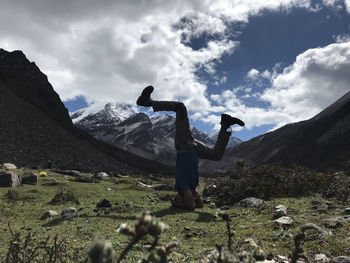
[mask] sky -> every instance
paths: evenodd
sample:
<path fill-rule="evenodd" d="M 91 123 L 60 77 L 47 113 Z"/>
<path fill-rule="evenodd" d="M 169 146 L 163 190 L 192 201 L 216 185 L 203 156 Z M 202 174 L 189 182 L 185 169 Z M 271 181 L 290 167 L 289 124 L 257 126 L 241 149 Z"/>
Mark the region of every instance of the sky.
<path fill-rule="evenodd" d="M 245 140 L 278 128 L 288 123 L 309 119 L 334 102 L 350 90 L 350 0 L 194 0 L 190 1 L 180 0 L 134 0 L 59 0 L 0 0 L 0 47 L 10 51 L 19 49 L 44 72 L 70 112 L 75 111 L 96 102 L 117 102 L 135 105 L 136 100 L 143 88 L 148 85 L 153 85 L 155 89 L 151 97 L 156 100 L 182 100 L 188 108 L 191 124 L 206 132 L 219 129 L 220 113 L 226 113 L 241 118 L 246 124 L 244 128 L 234 127 L 234 135 Z"/>

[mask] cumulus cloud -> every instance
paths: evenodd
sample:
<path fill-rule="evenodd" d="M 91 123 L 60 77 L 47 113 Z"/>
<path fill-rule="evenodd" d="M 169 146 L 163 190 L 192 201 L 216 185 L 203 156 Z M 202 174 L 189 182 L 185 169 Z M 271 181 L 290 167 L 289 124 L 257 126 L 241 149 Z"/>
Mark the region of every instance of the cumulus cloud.
<path fill-rule="evenodd" d="M 209 123 L 219 123 L 216 113 L 224 111 L 247 118 L 247 128 L 268 123 L 279 125 L 285 120 L 297 120 L 308 116 L 302 111 L 297 113 L 291 103 L 299 105 L 310 114 L 324 106 L 345 90 L 346 61 L 342 57 L 346 53 L 346 43 L 341 49 L 342 44 L 308 51 L 298 57 L 295 63 L 276 76 L 273 72 L 253 69 L 246 76 L 257 83 L 261 78 L 270 79 L 273 85 L 260 98 L 272 104 L 269 109 L 247 107 L 234 89 L 209 96 L 206 83 L 195 74 L 201 69 L 212 75 L 218 86 L 227 84 L 227 76 L 217 76 L 216 67 L 223 55 L 234 52 L 239 43 L 229 39 L 232 34 L 227 28 L 228 24 L 234 22 L 248 22 L 250 16 L 259 15 L 264 10 L 273 10 L 289 12 L 292 8 L 297 7 L 314 10 L 310 0 L 234 0 L 226 0 L 160 1 L 156 0 L 142 1 L 48 0 L 21 1 L 17 0 L 2 0 L 0 12 L 0 46 L 8 50 L 21 49 L 44 71 L 63 100 L 73 99 L 77 96 L 84 96 L 89 102 L 100 101 L 117 101 L 133 104 L 143 87 L 150 84 L 156 87 L 154 97 L 160 99 L 181 99 L 188 105 L 193 117 Z M 192 49 L 188 44 L 190 40 L 203 34 L 212 35 L 202 48 Z M 251 87 L 239 87 L 245 94 L 245 99 L 259 94 L 250 94 Z M 344 78 L 333 92 L 329 92 L 328 87 L 340 78 Z M 324 4 L 329 6 L 338 4 L 338 0 L 324 0 Z M 320 88 L 323 92 L 307 91 L 307 87 Z M 310 109 L 306 105 L 314 102 L 317 107 Z M 350 6 L 349 0 L 344 0 L 349 11 Z M 312 96 L 308 101 L 302 98 L 306 96 Z M 290 96 L 291 101 L 286 101 L 285 96 Z"/>
<path fill-rule="evenodd" d="M 275 125 L 273 130 L 288 123 L 309 119 L 327 107 L 345 94 L 350 91 L 350 42 L 344 43 L 335 43 L 324 47 L 311 49 L 297 56 L 295 62 L 291 65 L 283 69 L 281 73 L 264 71 L 262 74 L 253 69 L 248 72 L 248 76 L 252 74 L 254 78 L 269 78 L 271 86 L 258 95 L 257 99 L 268 103 L 269 107 L 248 107 L 244 100 L 245 96 L 237 96 L 238 91 L 250 91 L 250 88 L 240 87 L 232 90 L 227 90 L 219 94 L 210 95 L 212 100 L 222 105 L 228 113 L 240 117 L 246 121 L 246 128 L 251 129 L 252 127 L 267 124 Z M 213 125 L 217 123 L 219 117 L 207 117 L 208 122 L 213 121 Z"/>
<path fill-rule="evenodd" d="M 143 86 L 152 84 L 158 87 L 155 95 L 163 99 L 181 98 L 191 103 L 191 110 L 195 110 L 201 105 L 210 106 L 206 91 L 207 87 L 195 74 L 198 69 L 203 68 L 212 74 L 216 74 L 215 65 L 225 53 L 232 52 L 238 43 L 228 40 L 227 22 L 241 21 L 246 23 L 251 15 L 258 15 L 263 9 L 276 10 L 288 10 L 294 6 L 310 8 L 310 0 L 295 1 L 291 0 L 238 0 L 234 1 L 222 0 L 213 2 L 208 0 L 182 1 L 107 1 L 81 0 L 73 1 L 35 0 L 31 1 L 3 0 L 0 12 L 0 45 L 8 50 L 21 49 L 44 71 L 63 100 L 68 100 L 80 95 L 85 96 L 88 101 L 116 100 L 122 102 L 133 103 Z M 210 40 L 205 47 L 195 50 L 186 45 L 186 41 L 203 33 L 220 35 L 220 37 Z M 223 78 L 219 85 L 225 83 Z"/>

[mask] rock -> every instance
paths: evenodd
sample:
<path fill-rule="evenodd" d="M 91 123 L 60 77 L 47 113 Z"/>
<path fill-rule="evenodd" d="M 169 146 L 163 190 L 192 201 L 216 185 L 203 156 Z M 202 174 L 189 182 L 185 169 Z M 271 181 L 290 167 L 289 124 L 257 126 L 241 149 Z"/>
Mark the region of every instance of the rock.
<path fill-rule="evenodd" d="M 343 226 L 342 223 L 338 222 L 328 222 L 330 223 L 325 223 L 324 225 L 326 228 L 335 229 Z"/>
<path fill-rule="evenodd" d="M 243 241 L 249 246 L 253 248 L 258 248 L 258 246 L 254 239 L 250 238 L 248 238 Z"/>
<path fill-rule="evenodd" d="M 331 263 L 350 263 L 350 257 L 346 256 L 338 256 L 340 257 L 336 257 L 332 259 Z"/>
<path fill-rule="evenodd" d="M 346 215 L 350 215 L 350 208 L 345 208 L 344 211 L 345 216 Z"/>
<path fill-rule="evenodd" d="M 276 223 L 276 224 L 284 226 L 288 226 L 293 224 L 293 222 L 292 218 L 291 218 L 287 216 L 282 216 L 284 217 L 281 217 L 273 221 Z"/>
<path fill-rule="evenodd" d="M 335 207 L 333 203 L 331 202 L 325 202 L 316 200 L 312 200 L 311 203 L 312 207 L 315 209 L 334 209 Z"/>
<path fill-rule="evenodd" d="M 112 191 L 112 188 L 106 188 L 106 191 Z"/>
<path fill-rule="evenodd" d="M 77 209 L 74 207 L 69 207 L 67 208 L 63 210 L 62 209 L 61 215 L 62 217 L 67 218 L 72 218 L 77 216 Z"/>
<path fill-rule="evenodd" d="M 304 232 L 308 230 L 314 230 L 318 232 L 318 233 L 324 237 L 330 236 L 329 235 L 329 233 L 322 228 L 312 223 L 306 223 L 308 224 L 304 224 L 301 228 L 301 231 Z"/>
<path fill-rule="evenodd" d="M 7 171 L 5 172 L 0 172 L 0 187 L 16 187 L 20 185 L 21 183 L 21 179 L 19 175 L 14 171 Z"/>
<path fill-rule="evenodd" d="M 250 197 L 242 200 L 238 203 L 238 207 L 239 206 L 247 208 L 256 208 L 261 207 L 264 203 L 265 202 L 261 199 L 256 198 L 252 197 Z"/>
<path fill-rule="evenodd" d="M 329 258 L 324 254 L 316 254 L 314 258 L 314 261 L 317 262 L 323 262 L 321 263 L 325 262 L 323 263 L 329 262 Z"/>
<path fill-rule="evenodd" d="M 22 180 L 22 184 L 37 185 L 38 181 L 38 175 L 33 173 L 25 173 L 24 175 L 23 173 Z"/>
<path fill-rule="evenodd" d="M 348 215 L 344 215 L 346 216 L 341 216 L 327 219 L 321 220 L 325 222 L 338 223 L 344 223 L 350 221 L 350 216 Z"/>
<path fill-rule="evenodd" d="M 284 216 L 287 216 L 287 207 L 283 205 L 278 205 L 277 207 L 276 205 L 275 211 L 273 217 L 273 219 L 277 219 Z"/>
<path fill-rule="evenodd" d="M 58 212 L 57 212 L 53 210 L 49 210 L 45 212 L 40 219 L 42 220 L 50 218 L 56 216 L 58 216 Z"/>
<path fill-rule="evenodd" d="M 99 177 L 103 177 L 101 178 L 106 177 L 110 177 L 108 176 L 110 175 L 105 172 L 101 172 L 97 173 L 98 178 Z"/>
<path fill-rule="evenodd" d="M 17 169 L 16 165 L 15 165 L 11 163 L 5 163 L 1 164 L 0 168 L 11 170 L 9 169 Z"/>
<path fill-rule="evenodd" d="M 74 177 L 78 176 L 78 177 L 83 175 L 78 171 L 76 170 L 55 170 L 56 173 L 59 173 L 65 175 L 74 176 Z"/>
<path fill-rule="evenodd" d="M 215 191 L 216 191 L 217 187 L 215 184 L 209 184 L 211 185 L 207 185 L 203 191 L 202 196 L 204 197 L 208 197 L 212 196 Z"/>
<path fill-rule="evenodd" d="M 216 208 L 216 204 L 214 203 L 210 203 L 209 208 L 214 209 Z"/>
<path fill-rule="evenodd" d="M 221 209 L 219 210 L 229 210 L 229 206 L 223 206 L 219 208 Z"/>
<path fill-rule="evenodd" d="M 109 200 L 105 199 L 104 199 L 95 205 L 97 206 L 95 207 L 111 207 L 111 204 Z"/>

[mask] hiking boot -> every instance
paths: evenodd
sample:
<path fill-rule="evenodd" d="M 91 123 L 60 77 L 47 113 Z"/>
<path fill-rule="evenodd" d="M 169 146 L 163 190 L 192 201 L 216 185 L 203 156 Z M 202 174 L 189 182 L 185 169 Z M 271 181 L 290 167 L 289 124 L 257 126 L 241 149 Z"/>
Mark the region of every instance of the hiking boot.
<path fill-rule="evenodd" d="M 137 99 L 137 105 L 147 107 L 151 106 L 151 100 L 150 96 L 154 89 L 153 86 L 147 86 L 142 92 L 141 96 Z"/>
<path fill-rule="evenodd" d="M 231 126 L 231 125 L 235 125 L 236 124 L 240 126 L 244 126 L 246 124 L 241 120 L 237 118 L 229 116 L 231 115 L 226 114 L 222 114 L 221 116 L 221 120 L 220 124 L 224 127 L 227 128 Z"/>

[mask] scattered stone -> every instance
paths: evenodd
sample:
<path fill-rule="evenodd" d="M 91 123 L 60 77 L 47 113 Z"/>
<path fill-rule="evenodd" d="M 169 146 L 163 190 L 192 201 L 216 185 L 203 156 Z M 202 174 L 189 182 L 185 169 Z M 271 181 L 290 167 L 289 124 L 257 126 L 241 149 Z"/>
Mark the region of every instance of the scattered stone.
<path fill-rule="evenodd" d="M 40 219 L 43 220 L 57 216 L 58 216 L 58 212 L 57 212 L 53 210 L 49 210 L 45 212 Z"/>
<path fill-rule="evenodd" d="M 204 204 L 210 204 L 211 202 L 211 197 L 206 197 L 208 198 L 203 198 L 203 200 L 202 200 Z"/>
<path fill-rule="evenodd" d="M 112 191 L 112 188 L 106 188 L 107 191 Z"/>
<path fill-rule="evenodd" d="M 217 187 L 215 184 L 209 184 L 211 185 L 207 185 L 203 191 L 202 194 L 203 197 L 208 197 L 212 196 L 215 191 L 216 191 Z"/>
<path fill-rule="evenodd" d="M 38 175 L 33 173 L 25 173 L 24 175 L 23 173 L 22 180 L 22 184 L 37 185 L 38 181 Z"/>
<path fill-rule="evenodd" d="M 318 232 L 318 233 L 324 237 L 330 236 L 329 235 L 329 233 L 322 228 L 312 223 L 306 223 L 308 224 L 304 224 L 301 228 L 301 231 L 304 232 L 308 230 L 314 230 Z"/>
<path fill-rule="evenodd" d="M 220 207 L 220 210 L 229 210 L 230 209 L 229 206 L 224 206 Z"/>
<path fill-rule="evenodd" d="M 17 169 L 16 165 L 15 165 L 11 163 L 5 163 L 1 164 L 0 168 L 11 170 L 9 169 Z"/>
<path fill-rule="evenodd" d="M 21 183 L 21 179 L 18 174 L 14 171 L 7 171 L 5 172 L 0 172 L 0 187 L 16 187 L 20 185 Z"/>
<path fill-rule="evenodd" d="M 261 199 L 256 198 L 252 197 L 248 197 L 250 198 L 246 198 L 240 201 L 239 200 L 238 206 L 244 207 L 247 208 L 256 208 L 261 207 L 264 203 L 265 202 Z"/>
<path fill-rule="evenodd" d="M 346 256 L 338 256 L 340 257 L 336 257 L 332 259 L 331 263 L 350 263 L 350 257 Z"/>
<path fill-rule="evenodd" d="M 323 262 L 321 263 L 325 262 L 323 263 L 329 262 L 329 258 L 324 254 L 316 254 L 314 258 L 314 261 L 317 262 Z"/>
<path fill-rule="evenodd" d="M 67 218 L 72 218 L 77 216 L 77 209 L 74 207 L 69 207 L 67 208 L 63 210 L 62 209 L 61 215 L 62 217 Z"/>
<path fill-rule="evenodd" d="M 95 205 L 97 206 L 95 207 L 111 207 L 111 204 L 109 200 L 105 199 L 104 199 Z"/>
<path fill-rule="evenodd" d="M 350 208 L 345 208 L 344 213 L 346 215 L 350 215 Z"/>
<path fill-rule="evenodd" d="M 280 260 L 287 261 L 288 263 L 288 257 L 286 256 L 281 255 L 277 255 L 277 258 Z"/>
<path fill-rule="evenodd" d="M 330 223 L 326 223 L 323 225 L 327 228 L 331 229 L 335 229 L 343 226 L 342 223 L 338 222 L 328 222 Z"/>
<path fill-rule="evenodd" d="M 333 203 L 331 202 L 325 202 L 316 200 L 312 200 L 311 203 L 313 209 L 334 209 L 335 207 Z"/>
<path fill-rule="evenodd" d="M 210 203 L 209 208 L 214 209 L 216 209 L 216 204 L 214 203 Z"/>
<path fill-rule="evenodd" d="M 105 172 L 100 172 L 96 174 L 97 176 L 102 178 L 105 177 L 110 177 L 108 176 L 110 175 Z"/>
<path fill-rule="evenodd" d="M 189 231 L 191 230 L 191 228 L 186 226 L 185 225 L 184 230 Z"/>
<path fill-rule="evenodd" d="M 258 248 L 258 246 L 254 239 L 250 238 L 248 238 L 243 241 L 249 246 L 253 248 Z"/>
<path fill-rule="evenodd" d="M 344 215 L 346 216 L 341 216 L 327 219 L 322 220 L 325 222 L 344 223 L 350 221 L 350 216 L 348 215 Z"/>
<path fill-rule="evenodd" d="M 273 217 L 273 219 L 277 219 L 284 216 L 287 216 L 287 207 L 283 205 L 278 205 L 277 207 L 276 205 L 275 211 Z"/>
<path fill-rule="evenodd" d="M 284 217 L 281 217 L 273 221 L 276 223 L 276 224 L 284 226 L 288 226 L 293 224 L 293 222 L 292 218 L 291 218 L 287 216 L 282 216 Z"/>

